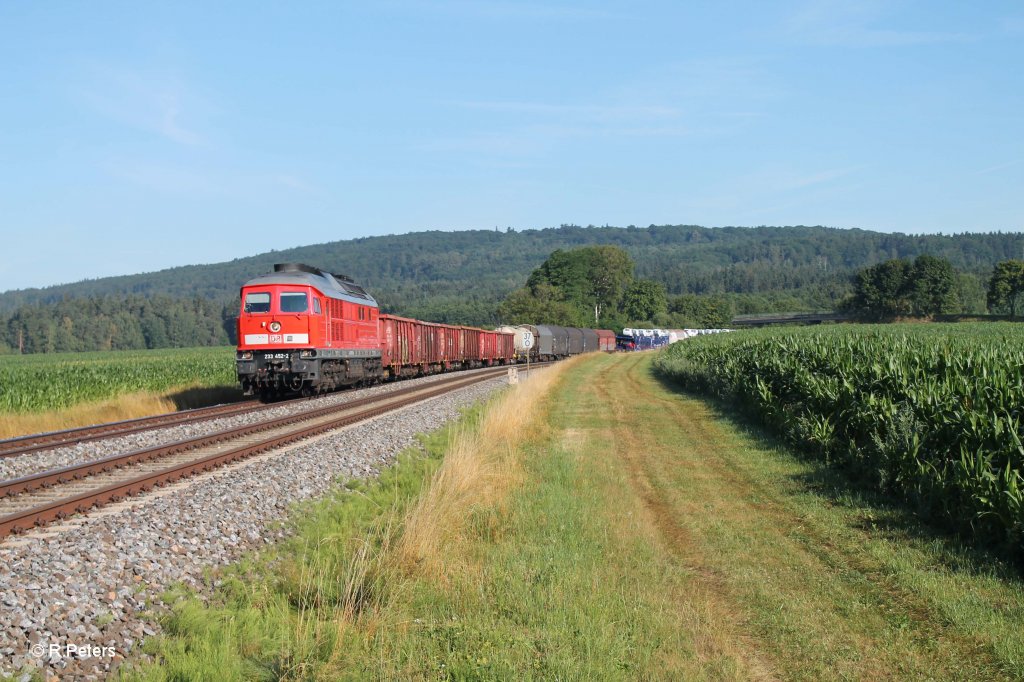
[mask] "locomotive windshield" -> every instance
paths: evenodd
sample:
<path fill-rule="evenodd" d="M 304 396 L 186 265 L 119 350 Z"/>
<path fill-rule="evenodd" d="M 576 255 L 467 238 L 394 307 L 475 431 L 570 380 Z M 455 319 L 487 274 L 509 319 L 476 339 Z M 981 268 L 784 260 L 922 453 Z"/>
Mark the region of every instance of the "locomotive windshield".
<path fill-rule="evenodd" d="M 269 293 L 265 292 L 254 292 L 246 294 L 244 309 L 245 313 L 266 313 L 270 311 L 270 302 L 271 298 Z"/>
<path fill-rule="evenodd" d="M 297 313 L 306 312 L 308 307 L 307 296 L 305 293 L 282 293 L 280 301 L 280 309 L 282 313 Z"/>

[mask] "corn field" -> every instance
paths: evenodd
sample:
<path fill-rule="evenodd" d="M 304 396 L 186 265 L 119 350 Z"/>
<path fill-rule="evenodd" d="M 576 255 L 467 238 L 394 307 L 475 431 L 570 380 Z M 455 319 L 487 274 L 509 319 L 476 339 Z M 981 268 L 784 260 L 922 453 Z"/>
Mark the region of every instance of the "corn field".
<path fill-rule="evenodd" d="M 1006 542 L 1015 550 L 1024 549 L 1024 450 L 1021 418 L 1024 401 L 1024 325 L 990 324 L 855 326 L 754 331 L 696 338 L 672 346 L 656 359 L 657 368 L 694 392 L 709 394 L 743 408 L 784 437 L 831 462 L 842 463 L 881 488 L 904 498 L 924 515 L 943 520 L 957 529 L 987 541 Z"/>
<path fill-rule="evenodd" d="M 211 386 L 236 384 L 233 348 L 166 349 L 158 350 L 0 356 L 0 413 L 26 413 L 67 408 L 82 403 L 109 399 L 121 394 L 142 391 L 164 392 L 174 388 L 192 385 Z"/>

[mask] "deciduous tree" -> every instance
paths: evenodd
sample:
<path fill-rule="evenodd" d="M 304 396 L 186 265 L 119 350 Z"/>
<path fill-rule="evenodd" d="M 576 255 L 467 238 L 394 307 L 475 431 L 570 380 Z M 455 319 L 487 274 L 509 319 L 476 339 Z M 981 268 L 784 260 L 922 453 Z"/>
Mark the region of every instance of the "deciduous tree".
<path fill-rule="evenodd" d="M 667 311 L 667 295 L 663 284 L 650 280 L 636 280 L 626 289 L 623 299 L 622 309 L 627 319 L 635 321 L 652 321 L 658 315 Z"/>
<path fill-rule="evenodd" d="M 993 313 L 1007 313 L 1012 317 L 1016 317 L 1023 307 L 1024 299 L 1024 261 L 1012 259 L 1000 262 L 996 265 L 989 283 L 987 295 L 988 310 Z"/>

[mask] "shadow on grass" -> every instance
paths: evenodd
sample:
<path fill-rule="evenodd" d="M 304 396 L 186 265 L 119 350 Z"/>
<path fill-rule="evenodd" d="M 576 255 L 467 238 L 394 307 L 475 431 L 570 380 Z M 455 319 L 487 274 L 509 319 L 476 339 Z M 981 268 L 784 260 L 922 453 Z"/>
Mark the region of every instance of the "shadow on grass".
<path fill-rule="evenodd" d="M 175 405 L 177 410 L 200 408 L 219 404 L 239 402 L 245 399 L 239 386 L 222 386 L 189 388 L 167 396 Z"/>
<path fill-rule="evenodd" d="M 771 431 L 755 418 L 746 414 L 728 402 L 691 391 L 672 378 L 664 375 L 652 366 L 648 370 L 652 379 L 667 390 L 699 401 L 708 407 L 714 417 L 744 433 L 757 447 L 791 456 L 805 465 L 803 473 L 790 476 L 789 480 L 800 490 L 818 497 L 823 504 L 848 510 L 853 521 L 850 527 L 893 542 L 911 542 L 930 545 L 938 549 L 936 553 L 946 568 L 971 575 L 985 575 L 1020 583 L 1024 577 L 1024 561 L 1019 548 L 982 546 L 965 536 L 922 516 L 903 498 L 872 488 L 852 470 L 839 464 L 827 464 L 812 451 L 795 446 Z"/>

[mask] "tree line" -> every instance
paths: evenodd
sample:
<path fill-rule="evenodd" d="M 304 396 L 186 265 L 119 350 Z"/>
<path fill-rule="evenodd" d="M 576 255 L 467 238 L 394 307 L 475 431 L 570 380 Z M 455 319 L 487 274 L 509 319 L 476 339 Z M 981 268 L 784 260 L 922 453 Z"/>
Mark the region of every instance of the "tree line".
<path fill-rule="evenodd" d="M 528 278 L 525 286 L 510 293 L 498 308 L 498 317 L 506 324 L 548 324 L 578 327 L 606 328 L 616 330 L 631 326 L 688 327 L 722 327 L 727 325 L 733 314 L 733 308 L 726 297 L 688 294 L 670 297 L 664 284 L 655 280 L 635 277 L 636 264 L 626 251 L 618 247 L 605 245 L 554 251 Z"/>
<path fill-rule="evenodd" d="M 0 352 L 47 352 L 234 344 L 239 286 L 249 278 L 270 271 L 274 262 L 304 262 L 353 276 L 375 296 L 385 312 L 448 323 L 490 326 L 517 321 L 611 328 L 650 325 L 666 328 L 727 326 L 734 314 L 844 309 L 866 320 L 953 313 L 1024 315 L 1019 255 L 1024 251 L 1024 234 L 904 235 L 813 227 L 705 228 L 697 226 L 602 227 L 565 225 L 549 229 L 419 233 L 349 240 L 272 252 L 221 264 L 198 266 L 0 294 Z"/>
<path fill-rule="evenodd" d="M 963 273 L 956 270 L 948 260 L 925 254 L 913 259 L 891 259 L 862 270 L 854 277 L 853 294 L 843 301 L 839 308 L 866 320 L 882 321 L 905 317 L 927 318 L 950 314 L 973 313 L 970 303 L 972 280 Z M 987 312 L 994 315 L 1007 315 L 1013 319 L 1024 310 L 1024 260 L 1009 259 L 996 264 L 988 279 L 985 295 Z"/>
<path fill-rule="evenodd" d="M 535 323 L 613 328 L 650 326 L 673 327 L 727 327 L 737 310 L 727 296 L 691 294 L 670 296 L 662 282 L 635 277 L 636 264 L 625 251 L 613 245 L 554 251 L 528 278 L 526 286 L 511 293 L 499 308 L 499 318 L 508 324 Z M 835 307 L 865 321 L 883 321 L 901 318 L 930 318 L 946 314 L 976 313 L 974 302 L 978 295 L 975 278 L 956 269 L 947 259 L 924 253 L 914 259 L 890 259 L 858 271 L 852 279 L 852 292 Z M 988 313 L 1013 317 L 1024 311 L 1024 261 L 1010 259 L 997 263 L 987 280 L 985 295 Z"/>
<path fill-rule="evenodd" d="M 237 343 L 236 319 L 238 303 L 223 304 L 199 297 L 185 299 L 162 296 L 147 297 L 134 295 L 126 297 L 109 296 L 65 299 L 50 305 L 33 304 L 21 306 L 0 321 L 0 352 L 45 353 L 227 345 Z"/>
<path fill-rule="evenodd" d="M 447 323 L 485 325 L 526 323 L 618 329 L 625 327 L 698 328 L 727 327 L 735 314 L 746 312 L 735 299 L 723 294 L 669 294 L 663 282 L 636 277 L 637 264 L 623 248 L 605 245 L 555 251 L 527 277 L 526 285 L 515 290 L 497 304 L 477 294 L 410 301 L 400 314 Z M 66 298 L 51 304 L 25 304 L 0 319 L 0 353 L 42 353 L 224 345 L 235 344 L 238 300 L 216 301 L 200 297 L 184 298 L 135 295 L 124 297 L 113 296 Z M 851 281 L 852 292 L 837 307 L 867 322 L 971 312 L 971 299 L 976 298 L 972 280 L 945 259 L 925 254 L 913 259 L 891 259 L 858 271 Z M 1024 261 L 1011 259 L 996 264 L 983 289 L 988 312 L 1013 318 L 1024 314 Z M 773 312 L 767 308 L 750 312 Z"/>
<path fill-rule="evenodd" d="M 484 324 L 495 318 L 498 305 L 554 251 L 604 245 L 622 248 L 635 262 L 634 277 L 660 282 L 671 297 L 685 294 L 726 296 L 739 312 L 759 312 L 831 309 L 852 292 L 851 279 L 860 269 L 891 259 L 912 259 L 926 253 L 945 259 L 975 280 L 971 301 L 975 313 L 985 309 L 985 280 L 996 263 L 1024 254 L 1024 234 L 905 235 L 810 226 L 740 228 L 736 227 L 709 228 L 691 225 L 661 225 L 620 227 L 564 225 L 545 229 L 513 230 L 436 231 L 345 240 L 274 251 L 218 264 L 185 266 L 157 272 L 98 279 L 51 287 L 0 293 L 0 314 L 7 315 L 24 304 L 54 304 L 67 297 L 84 298 L 139 295 L 190 299 L 196 296 L 224 303 L 235 298 L 242 282 L 271 270 L 274 262 L 302 262 L 351 276 L 375 295 L 386 309 L 404 315 L 420 309 L 447 313 L 449 308 L 461 308 L 462 321 Z M 469 308 L 458 304 L 468 296 L 475 301 Z"/>

